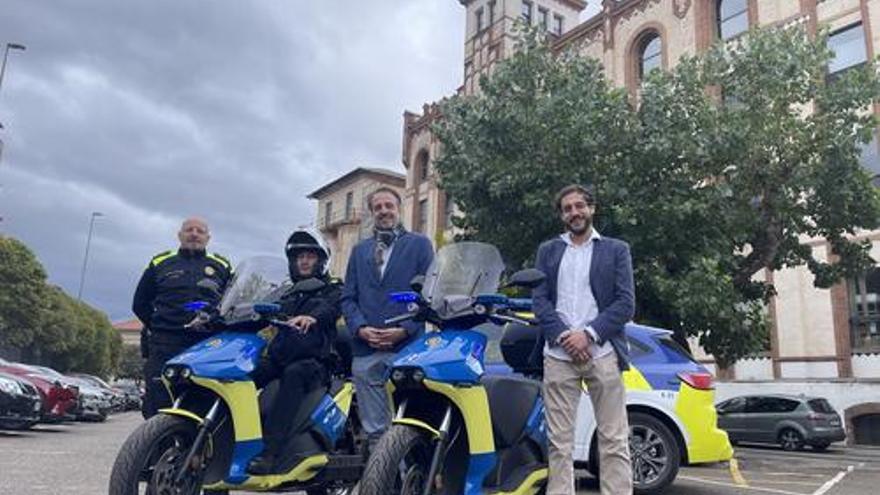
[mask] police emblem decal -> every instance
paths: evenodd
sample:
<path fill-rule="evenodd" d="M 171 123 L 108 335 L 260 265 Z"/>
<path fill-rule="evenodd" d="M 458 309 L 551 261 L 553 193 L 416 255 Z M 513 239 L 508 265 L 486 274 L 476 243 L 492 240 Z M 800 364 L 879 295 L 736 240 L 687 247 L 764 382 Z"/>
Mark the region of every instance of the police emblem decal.
<path fill-rule="evenodd" d="M 215 273 L 215 269 L 211 266 L 206 266 L 204 269 L 204 271 L 207 276 L 213 276 Z"/>

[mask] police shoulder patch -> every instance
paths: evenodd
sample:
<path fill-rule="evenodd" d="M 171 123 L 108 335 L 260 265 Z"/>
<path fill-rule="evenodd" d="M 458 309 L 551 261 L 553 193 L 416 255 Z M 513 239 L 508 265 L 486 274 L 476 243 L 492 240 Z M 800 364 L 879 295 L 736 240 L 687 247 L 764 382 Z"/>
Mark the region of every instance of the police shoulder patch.
<path fill-rule="evenodd" d="M 152 266 L 156 266 L 160 264 L 170 258 L 176 255 L 176 252 L 173 250 L 166 250 L 156 255 L 152 258 L 150 263 Z"/>

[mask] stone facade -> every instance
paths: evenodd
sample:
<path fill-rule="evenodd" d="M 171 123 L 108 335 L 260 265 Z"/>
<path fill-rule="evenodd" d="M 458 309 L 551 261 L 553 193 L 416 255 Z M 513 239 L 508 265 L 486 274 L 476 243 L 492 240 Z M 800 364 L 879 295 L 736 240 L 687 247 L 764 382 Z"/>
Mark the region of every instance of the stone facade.
<path fill-rule="evenodd" d="M 610 80 L 636 95 L 639 87 L 641 56 L 649 40 L 659 37 L 659 55 L 656 61 L 662 69 L 670 69 L 683 56 L 701 54 L 720 37 L 734 39 L 750 27 L 804 24 L 813 34 L 822 26 L 833 32 L 860 23 L 863 27 L 866 58 L 872 59 L 880 43 L 880 35 L 874 28 L 880 21 L 880 0 L 728 0 L 726 7 L 742 5 L 744 10 L 732 9 L 737 14 L 729 25 L 719 19 L 720 0 L 604 0 L 599 14 L 582 23 L 571 23 L 585 6 L 582 2 L 532 2 L 532 23 L 538 22 L 534 14 L 537 4 L 564 18 L 563 31 L 554 40 L 554 51 L 572 50 L 601 61 Z M 813 286 L 813 277 L 805 267 L 765 274 L 776 285 L 778 293 L 767 309 L 771 317 L 771 346 L 767 358 L 769 363 L 747 363 L 721 374 L 727 378 L 810 379 L 845 378 L 880 378 L 871 366 L 853 366 L 853 356 L 880 351 L 880 344 L 853 348 L 852 316 L 858 303 L 863 310 L 876 302 L 876 313 L 880 313 L 880 297 L 868 293 L 859 303 L 855 298 L 855 282 L 843 282 L 830 289 L 818 289 Z M 407 169 L 407 196 L 414 218 L 428 218 L 426 233 L 437 239 L 449 236 L 441 211 L 448 211 L 445 195 L 439 190 L 430 164 L 441 150 L 430 132 L 430 124 L 439 117 L 436 104 L 427 104 L 420 115 L 407 112 L 404 118 L 404 164 Z M 479 93 L 478 75 L 490 75 L 495 64 L 511 54 L 514 39 L 513 22 L 525 12 L 523 0 L 496 0 L 494 22 L 486 24 L 489 0 L 461 1 L 466 11 L 464 78 L 459 93 L 470 94 Z M 831 253 L 822 239 L 805 239 L 818 259 L 826 259 Z M 696 355 L 709 365 L 713 360 L 698 349 Z M 880 240 L 880 233 L 865 233 L 862 237 Z M 422 162 L 427 157 L 428 176 L 422 176 Z M 875 241 L 875 259 L 880 259 L 880 242 Z M 419 204 L 430 211 L 419 217 Z M 867 323 L 876 330 L 880 323 Z"/>
<path fill-rule="evenodd" d="M 356 243 L 370 234 L 372 227 L 372 218 L 369 212 L 367 201 L 369 194 L 376 189 L 383 186 L 392 188 L 403 197 L 405 193 L 406 179 L 404 175 L 384 169 L 366 168 L 358 168 L 312 192 L 308 197 L 317 201 L 318 212 L 315 224 L 329 243 L 332 254 L 330 269 L 331 274 L 338 277 L 344 276 L 351 250 Z M 409 226 L 404 216 L 404 226 Z"/>

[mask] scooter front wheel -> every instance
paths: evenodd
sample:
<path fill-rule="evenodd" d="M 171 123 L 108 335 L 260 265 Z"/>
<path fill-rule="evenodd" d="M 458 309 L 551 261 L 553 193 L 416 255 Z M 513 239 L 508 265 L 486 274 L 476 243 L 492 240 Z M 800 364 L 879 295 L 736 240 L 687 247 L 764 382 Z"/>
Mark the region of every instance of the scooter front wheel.
<path fill-rule="evenodd" d="M 407 425 L 392 425 L 377 444 L 367 463 L 361 482 L 359 493 L 382 495 L 421 495 L 424 491 L 432 456 L 432 443 L 425 432 Z"/>
<path fill-rule="evenodd" d="M 196 435 L 196 425 L 192 421 L 179 417 L 160 414 L 143 423 L 130 435 L 121 448 L 114 464 L 110 479 L 109 495 L 162 495 L 166 493 L 172 493 L 184 495 L 196 495 L 200 493 L 201 480 L 187 479 L 172 488 L 174 474 L 181 468 L 180 464 Z"/>

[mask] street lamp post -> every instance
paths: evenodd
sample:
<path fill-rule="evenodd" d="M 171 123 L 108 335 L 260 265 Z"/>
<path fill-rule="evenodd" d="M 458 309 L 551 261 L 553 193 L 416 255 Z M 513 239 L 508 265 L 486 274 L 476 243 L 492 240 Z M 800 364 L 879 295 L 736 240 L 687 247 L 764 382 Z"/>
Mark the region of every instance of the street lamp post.
<path fill-rule="evenodd" d="M 3 61 L 1 66 L 0 64 L 0 88 L 2 88 L 2 84 L 7 62 L 8 56 L 10 50 L 21 50 L 23 51 L 27 49 L 24 45 L 16 43 L 7 43 L 5 47 Z"/>
<path fill-rule="evenodd" d="M 105 216 L 100 212 L 91 212 L 88 235 L 82 267 L 77 299 L 81 301 L 84 284 L 90 247 L 95 219 L 98 217 Z"/>

